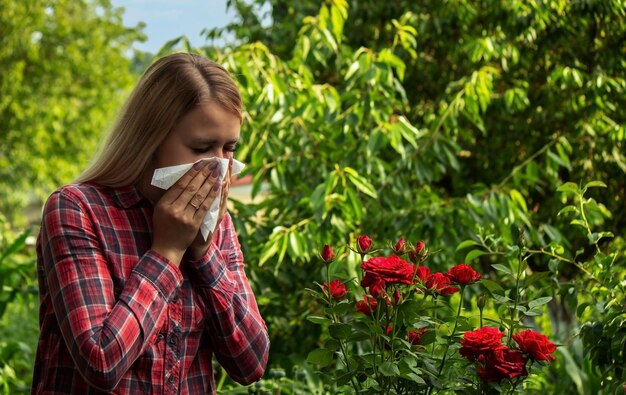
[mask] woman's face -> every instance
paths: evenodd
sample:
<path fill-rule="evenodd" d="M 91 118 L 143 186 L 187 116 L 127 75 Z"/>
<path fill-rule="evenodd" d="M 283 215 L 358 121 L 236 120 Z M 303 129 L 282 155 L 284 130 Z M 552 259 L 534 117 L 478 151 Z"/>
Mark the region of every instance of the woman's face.
<path fill-rule="evenodd" d="M 222 108 L 219 104 L 213 102 L 199 105 L 182 117 L 180 121 L 172 130 L 156 151 L 153 162 L 154 168 L 158 168 L 190 163 L 204 158 L 215 157 L 228 159 L 232 157 L 240 137 L 240 119 L 235 115 Z"/>

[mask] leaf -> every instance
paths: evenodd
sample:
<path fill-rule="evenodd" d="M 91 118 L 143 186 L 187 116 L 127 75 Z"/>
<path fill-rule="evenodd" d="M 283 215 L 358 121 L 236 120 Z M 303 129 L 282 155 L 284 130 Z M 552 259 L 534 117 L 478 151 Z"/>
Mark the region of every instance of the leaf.
<path fill-rule="evenodd" d="M 487 255 L 488 253 L 484 251 L 480 250 L 472 250 L 466 255 L 465 260 L 465 262 L 468 263 L 472 261 L 474 259 L 478 257 L 483 255 Z"/>
<path fill-rule="evenodd" d="M 491 293 L 493 293 L 497 291 L 503 293 L 504 293 L 504 289 L 499 284 L 494 281 L 487 279 L 481 279 L 480 283 Z"/>
<path fill-rule="evenodd" d="M 324 367 L 329 365 L 333 362 L 333 358 L 334 352 L 330 350 L 326 349 L 318 349 L 310 352 L 307 357 L 307 362 Z"/>
<path fill-rule="evenodd" d="M 543 314 L 542 310 L 541 309 L 533 308 L 531 309 L 529 309 L 526 313 L 525 311 L 524 315 L 529 316 L 539 316 Z"/>
<path fill-rule="evenodd" d="M 541 297 L 531 301 L 528 303 L 528 307 L 531 309 L 535 307 L 540 306 L 546 304 L 552 300 L 552 297 L 550 296 L 546 297 Z"/>
<path fill-rule="evenodd" d="M 319 316 L 309 315 L 311 316 L 307 316 L 307 320 L 314 323 L 319 324 L 323 324 L 331 322 L 331 320 L 330 319 L 325 317 Z"/>
<path fill-rule="evenodd" d="M 477 246 L 481 245 L 477 242 L 473 240 L 465 240 L 458 245 L 455 251 L 460 251 L 458 250 L 464 249 L 470 246 Z"/>
<path fill-rule="evenodd" d="M 336 324 L 331 324 L 329 327 L 329 332 L 331 336 L 332 337 L 336 339 L 343 339 L 347 338 L 350 334 L 351 333 L 351 329 L 350 325 L 342 323 L 334 323 Z"/>
<path fill-rule="evenodd" d="M 557 216 L 561 216 L 562 215 L 571 212 L 575 212 L 573 213 L 578 214 L 579 212 L 578 208 L 572 205 L 567 205 L 569 206 L 566 206 L 557 213 Z"/>
<path fill-rule="evenodd" d="M 583 189 L 586 189 L 594 187 L 599 187 L 606 188 L 607 186 L 604 182 L 600 181 L 591 181 L 586 184 Z"/>
<path fill-rule="evenodd" d="M 580 190 L 576 184 L 572 182 L 568 182 L 564 184 L 563 184 L 557 188 L 557 191 L 562 192 L 577 194 L 581 191 Z"/>
<path fill-rule="evenodd" d="M 385 376 L 388 377 L 397 376 L 401 375 L 399 369 L 395 363 L 389 362 L 387 361 L 380 364 L 379 369 L 380 373 Z"/>
<path fill-rule="evenodd" d="M 497 270 L 505 273 L 508 274 L 513 277 L 515 276 L 509 267 L 501 264 L 492 264 L 491 266 L 495 269 Z"/>

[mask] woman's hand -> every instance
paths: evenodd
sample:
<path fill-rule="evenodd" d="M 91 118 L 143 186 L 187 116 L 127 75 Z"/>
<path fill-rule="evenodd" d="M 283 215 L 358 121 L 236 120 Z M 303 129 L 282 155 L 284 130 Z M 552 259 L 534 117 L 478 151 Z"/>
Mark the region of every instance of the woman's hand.
<path fill-rule="evenodd" d="M 230 157 L 228 169 L 223 181 L 221 184 L 221 196 L 220 207 L 215 229 L 218 228 L 227 210 L 227 203 L 232 173 L 233 159 Z M 198 232 L 197 236 L 187 250 L 188 257 L 193 261 L 202 258 L 210 246 L 214 232 L 210 233 L 206 241 L 204 239 L 201 233 Z"/>
<path fill-rule="evenodd" d="M 221 183 L 217 182 L 219 174 L 219 164 L 215 162 L 202 161 L 197 163 L 170 188 L 160 199 L 155 206 L 153 217 L 153 240 L 151 249 L 178 265 L 179 265 L 185 252 L 199 235 L 200 239 L 204 242 L 199 230 L 205 216 L 217 195 Z"/>

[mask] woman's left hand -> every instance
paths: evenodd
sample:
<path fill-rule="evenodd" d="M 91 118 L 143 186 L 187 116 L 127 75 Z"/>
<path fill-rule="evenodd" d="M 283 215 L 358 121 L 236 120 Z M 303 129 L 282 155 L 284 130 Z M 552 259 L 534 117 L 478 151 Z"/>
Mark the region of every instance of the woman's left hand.
<path fill-rule="evenodd" d="M 201 259 L 208 249 L 212 241 L 213 236 L 215 232 L 211 232 L 206 241 L 200 231 L 199 231 L 195 239 L 187 250 L 187 255 L 189 259 L 193 261 Z M 229 162 L 228 169 L 223 181 L 222 180 L 220 207 L 215 229 L 219 228 L 220 224 L 226 213 L 227 209 L 228 197 L 230 186 L 233 160 L 231 155 Z"/>

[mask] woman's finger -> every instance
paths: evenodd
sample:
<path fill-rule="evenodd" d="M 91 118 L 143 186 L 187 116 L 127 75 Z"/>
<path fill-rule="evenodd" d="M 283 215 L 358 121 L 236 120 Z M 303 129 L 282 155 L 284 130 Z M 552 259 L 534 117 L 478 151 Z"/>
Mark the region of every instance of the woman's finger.
<path fill-rule="evenodd" d="M 205 183 L 209 182 L 213 182 L 219 177 L 219 164 L 214 161 L 203 168 L 189 183 L 185 189 L 172 204 L 176 205 L 185 209 L 196 210 L 200 208 L 200 204 L 204 201 L 205 194 L 200 192 Z"/>
<path fill-rule="evenodd" d="M 207 167 L 208 161 L 203 160 L 196 163 L 171 187 L 166 191 L 162 198 L 167 204 L 173 204 L 188 188 L 194 191 L 200 187 L 201 183 L 192 183 L 199 174 L 210 174 L 211 170 Z"/>

